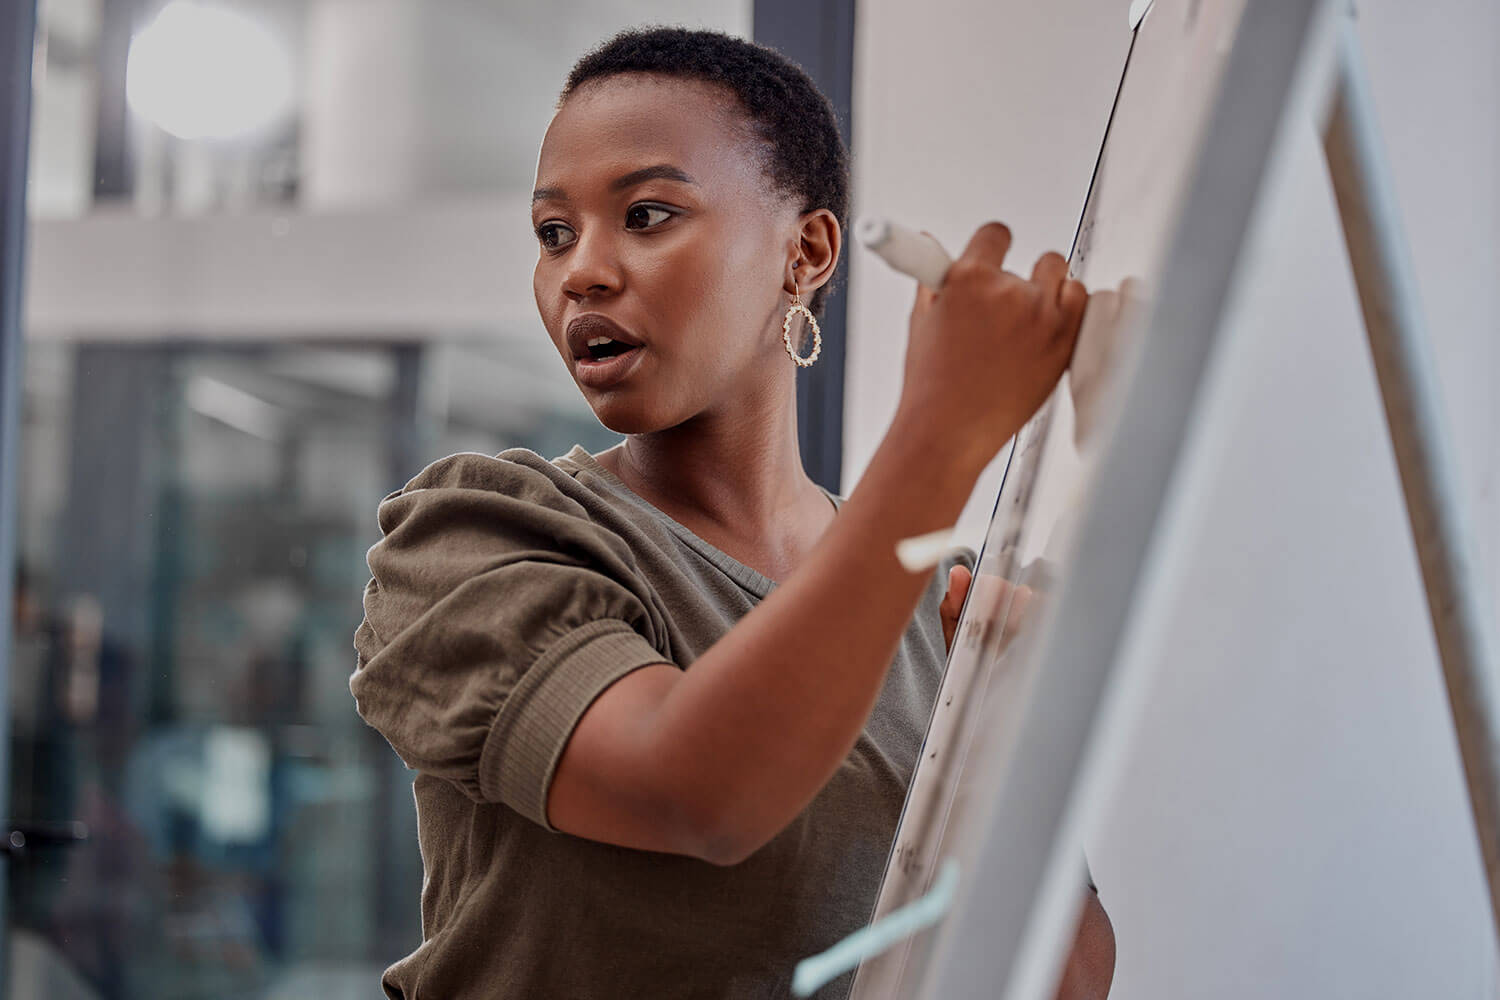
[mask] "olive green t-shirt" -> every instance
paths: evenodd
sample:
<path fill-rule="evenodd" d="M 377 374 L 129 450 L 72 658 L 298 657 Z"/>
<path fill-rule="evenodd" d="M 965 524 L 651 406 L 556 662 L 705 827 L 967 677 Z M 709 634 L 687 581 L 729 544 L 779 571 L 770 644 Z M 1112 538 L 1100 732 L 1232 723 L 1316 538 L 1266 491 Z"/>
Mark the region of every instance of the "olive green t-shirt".
<path fill-rule="evenodd" d="M 608 685 L 639 666 L 667 662 L 685 670 L 775 587 L 772 581 L 702 540 L 633 493 L 579 447 L 552 463 L 527 450 L 451 456 L 430 466 L 378 506 L 383 539 L 371 548 L 352 689 L 359 711 L 413 770 L 423 878 L 421 946 L 384 972 L 386 996 L 405 1000 L 695 998 L 788 998 L 794 965 L 868 922 L 946 657 L 938 609 L 945 572 L 936 575 L 903 639 L 872 716 L 849 756 L 818 796 L 785 830 L 743 863 L 725 868 L 680 856 L 622 848 L 567 835 L 549 827 L 545 806 L 556 763 L 581 714 Z M 853 978 L 845 975 L 816 996 L 844 998 Z"/>

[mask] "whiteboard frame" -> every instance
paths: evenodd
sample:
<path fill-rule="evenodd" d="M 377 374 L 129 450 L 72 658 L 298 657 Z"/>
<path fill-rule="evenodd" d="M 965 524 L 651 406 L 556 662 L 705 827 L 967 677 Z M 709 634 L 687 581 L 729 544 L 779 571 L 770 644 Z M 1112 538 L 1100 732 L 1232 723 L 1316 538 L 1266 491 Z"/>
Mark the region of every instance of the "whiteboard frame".
<path fill-rule="evenodd" d="M 1100 775 L 1122 754 L 1124 727 L 1110 719 L 1122 703 L 1113 669 L 1140 596 L 1169 568 L 1156 559 L 1165 533 L 1159 516 L 1172 493 L 1209 360 L 1220 338 L 1224 308 L 1273 147 L 1323 0 L 1248 0 L 1238 25 L 1166 256 L 1130 383 L 1121 394 L 1093 480 L 1079 512 L 1076 545 L 1044 621 L 1019 731 L 954 908 L 939 928 L 921 996 L 933 1000 L 1043 1000 L 1055 987 L 1078 917 L 1083 881 L 1081 828 L 1104 803 Z"/>

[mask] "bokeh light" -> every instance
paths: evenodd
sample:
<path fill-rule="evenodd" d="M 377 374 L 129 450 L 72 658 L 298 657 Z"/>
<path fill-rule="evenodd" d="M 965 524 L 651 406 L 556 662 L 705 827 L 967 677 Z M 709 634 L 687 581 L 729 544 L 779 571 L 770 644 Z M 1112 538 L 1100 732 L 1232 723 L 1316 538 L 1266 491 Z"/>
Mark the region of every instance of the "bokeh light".
<path fill-rule="evenodd" d="M 230 138 L 266 129 L 290 113 L 295 98 L 291 60 L 282 45 L 260 25 L 232 11 L 175 0 L 163 8 L 155 20 L 132 40 L 128 58 L 126 86 L 128 104 L 135 112 L 181 139 Z"/>

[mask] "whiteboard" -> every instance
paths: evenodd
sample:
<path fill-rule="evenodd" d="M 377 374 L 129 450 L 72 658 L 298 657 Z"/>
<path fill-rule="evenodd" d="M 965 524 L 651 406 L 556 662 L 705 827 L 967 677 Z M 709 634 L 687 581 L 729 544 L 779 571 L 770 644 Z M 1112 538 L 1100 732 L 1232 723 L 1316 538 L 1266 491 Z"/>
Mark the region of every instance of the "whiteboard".
<path fill-rule="evenodd" d="M 1245 7 L 1243 0 L 1158 0 L 1136 30 L 1071 254 L 1070 271 L 1090 288 L 1091 298 L 1070 371 L 1046 405 L 1019 434 L 1008 465 L 896 836 L 875 911 L 877 920 L 929 891 L 943 861 L 956 858 L 966 874 L 973 869 L 1001 777 L 1013 760 L 1022 709 L 1038 672 L 1040 636 L 1048 625 L 1048 596 L 1059 587 L 1058 568 L 1072 563 L 1078 499 L 1088 493 L 1103 444 L 1138 357 L 1141 333 L 1151 312 L 1196 171 L 1201 171 L 1205 138 Z M 913 937 L 859 967 L 852 995 L 859 1000 L 916 996 L 931 976 L 937 929 Z M 1130 30 L 1122 9 L 1121 31 Z M 1225 235 L 1237 245 L 1238 232 Z"/>

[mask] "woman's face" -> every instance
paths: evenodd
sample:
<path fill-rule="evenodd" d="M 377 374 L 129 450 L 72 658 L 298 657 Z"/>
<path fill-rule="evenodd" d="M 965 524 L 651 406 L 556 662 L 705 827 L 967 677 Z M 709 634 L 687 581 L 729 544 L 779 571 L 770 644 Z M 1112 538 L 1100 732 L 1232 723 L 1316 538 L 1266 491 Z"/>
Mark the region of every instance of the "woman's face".
<path fill-rule="evenodd" d="M 749 133 L 731 94 L 709 84 L 633 73 L 586 83 L 565 102 L 550 124 L 540 150 L 532 214 L 540 246 L 533 284 L 538 310 L 553 342 L 601 423 L 622 434 L 647 433 L 673 427 L 788 378 L 791 361 L 779 351 L 783 289 L 798 249 L 798 213 L 790 198 L 775 191 L 763 168 L 763 151 Z"/>

